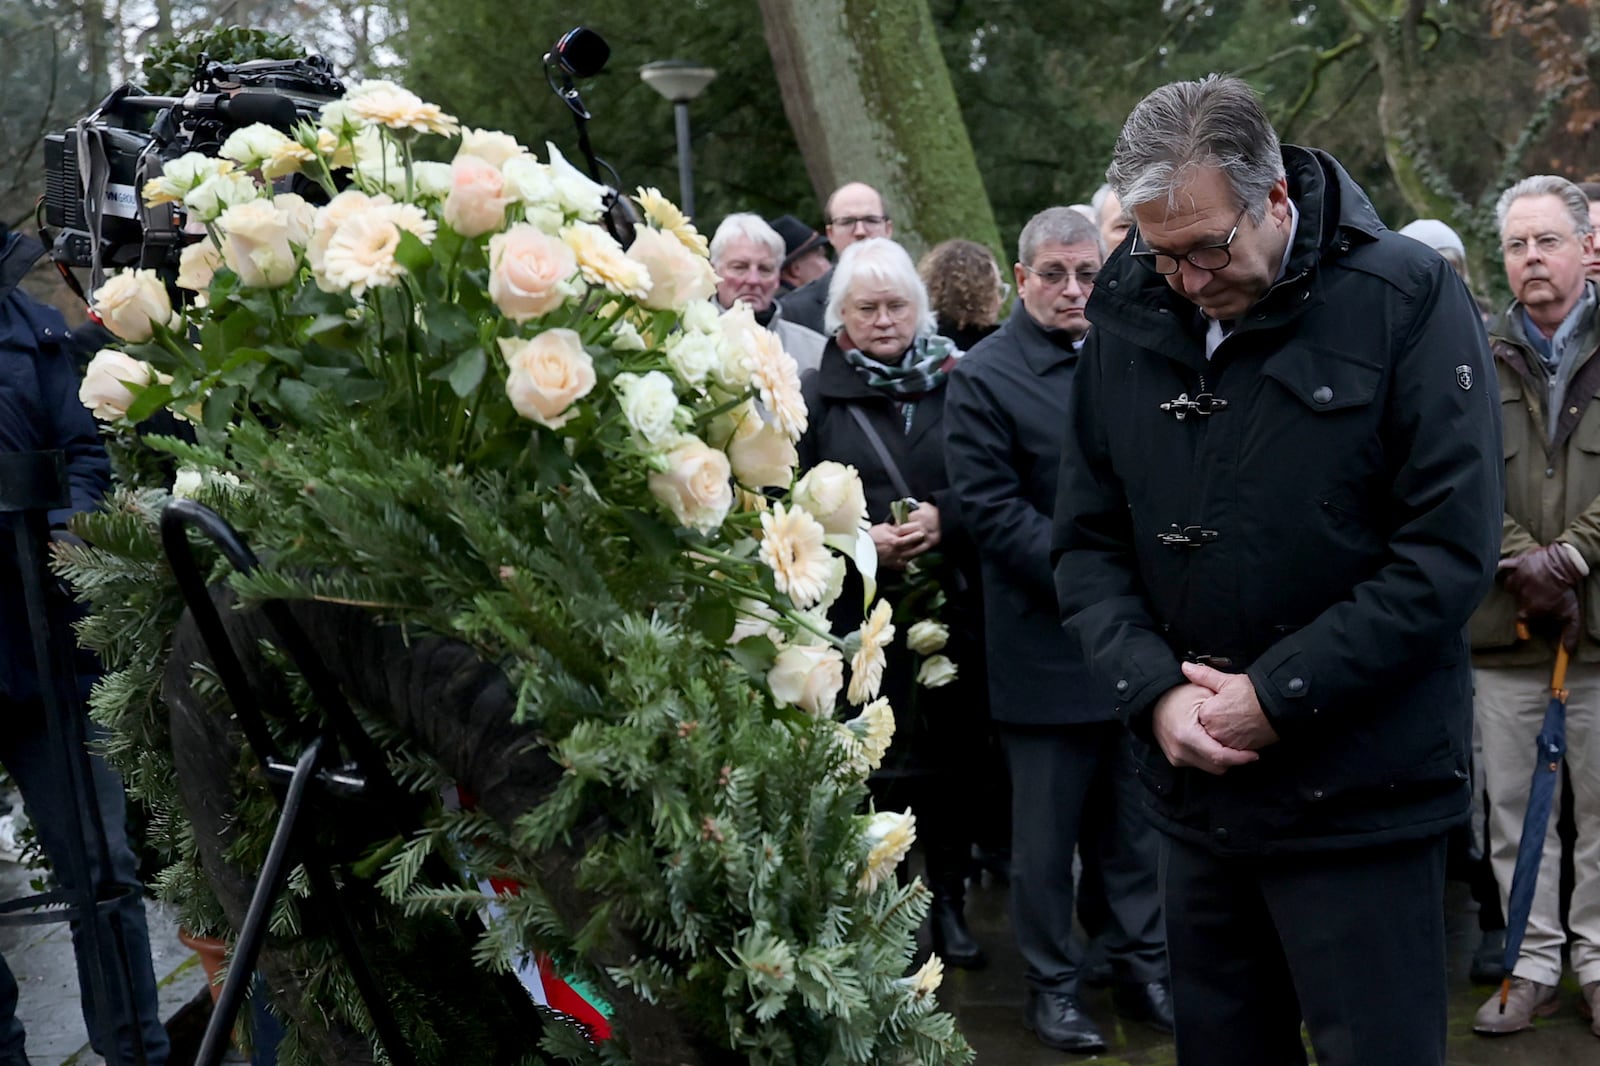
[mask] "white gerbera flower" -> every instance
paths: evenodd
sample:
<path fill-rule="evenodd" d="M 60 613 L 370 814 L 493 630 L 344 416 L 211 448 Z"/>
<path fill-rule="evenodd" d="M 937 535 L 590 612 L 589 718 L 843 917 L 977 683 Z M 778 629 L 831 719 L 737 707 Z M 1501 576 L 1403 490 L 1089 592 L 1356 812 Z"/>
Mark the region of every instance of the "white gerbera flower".
<path fill-rule="evenodd" d="M 788 509 L 778 503 L 770 513 L 762 513 L 761 561 L 772 569 L 778 590 L 787 594 L 797 607 L 804 609 L 818 603 L 826 593 L 831 574 L 828 551 L 824 545 L 825 530 L 809 513 L 799 509 Z"/>
<path fill-rule="evenodd" d="M 851 678 L 847 695 L 851 704 L 860 705 L 875 697 L 880 689 L 886 662 L 885 650 L 894 637 L 896 630 L 891 621 L 892 609 L 887 601 L 880 599 L 858 632 L 860 644 L 851 661 Z"/>

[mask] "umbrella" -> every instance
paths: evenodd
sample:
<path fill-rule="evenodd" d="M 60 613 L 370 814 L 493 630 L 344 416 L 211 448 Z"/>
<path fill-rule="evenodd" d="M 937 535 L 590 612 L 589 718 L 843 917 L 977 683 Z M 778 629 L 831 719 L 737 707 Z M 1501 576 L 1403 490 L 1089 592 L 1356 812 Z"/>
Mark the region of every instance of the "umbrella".
<path fill-rule="evenodd" d="M 1570 655 L 1564 644 L 1559 644 L 1551 684 L 1551 695 L 1536 743 L 1536 758 L 1528 802 L 1525 812 L 1509 896 L 1504 962 L 1505 975 L 1500 992 L 1500 1013 L 1505 1012 L 1514 967 L 1518 959 L 1530 914 L 1559 771 L 1565 752 L 1565 713 L 1568 694 L 1564 684 Z M 1526 639 L 1526 630 L 1519 626 L 1519 635 Z"/>

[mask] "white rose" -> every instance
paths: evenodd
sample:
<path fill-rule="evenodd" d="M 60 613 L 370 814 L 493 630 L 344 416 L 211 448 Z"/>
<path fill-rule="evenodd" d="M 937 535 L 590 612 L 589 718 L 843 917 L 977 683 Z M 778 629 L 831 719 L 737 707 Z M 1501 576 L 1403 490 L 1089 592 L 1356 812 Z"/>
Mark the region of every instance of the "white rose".
<path fill-rule="evenodd" d="M 168 325 L 173 317 L 173 311 L 166 287 L 155 270 L 130 270 L 113 275 L 93 294 L 92 305 L 95 312 L 107 329 L 123 340 L 132 343 L 144 343 L 152 338 L 155 325 Z"/>
<path fill-rule="evenodd" d="M 505 391 L 520 416 L 557 430 L 577 414 L 573 405 L 592 390 L 596 382 L 593 360 L 584 349 L 579 335 L 570 329 L 549 329 L 531 339 L 499 338 L 498 343 L 509 369 Z"/>
<path fill-rule="evenodd" d="M 701 303 L 692 304 L 683 312 L 683 325 L 685 330 L 706 334 L 714 334 L 718 332 L 718 322 L 721 312 L 716 304 L 708 300 Z"/>
<path fill-rule="evenodd" d="M 415 192 L 420 196 L 436 199 L 444 199 L 450 191 L 453 174 L 451 166 L 445 163 L 429 161 L 422 161 L 413 163 L 413 184 Z"/>
<path fill-rule="evenodd" d="M 260 189 L 248 175 L 235 171 L 231 171 L 210 177 L 183 195 L 183 202 L 190 212 L 191 221 L 212 222 L 230 207 L 246 203 L 260 198 Z"/>
<path fill-rule="evenodd" d="M 220 147 L 218 154 L 224 158 L 236 161 L 245 170 L 257 169 L 275 158 L 293 143 L 288 136 L 274 127 L 263 123 L 256 123 L 234 131 L 224 141 Z"/>
<path fill-rule="evenodd" d="M 556 200 L 567 214 L 584 221 L 595 221 L 603 212 L 605 189 L 571 165 L 551 142 L 547 142 L 546 147 L 550 161 L 549 166 Z"/>
<path fill-rule="evenodd" d="M 906 643 L 909 649 L 919 655 L 929 656 L 943 649 L 948 641 L 949 633 L 948 628 L 941 623 L 930 619 L 925 619 L 915 623 L 909 627 L 906 637 Z"/>
<path fill-rule="evenodd" d="M 937 688 L 949 684 L 957 677 L 958 671 L 956 664 L 943 654 L 932 656 L 924 661 L 917 674 L 916 682 L 928 688 Z"/>
<path fill-rule="evenodd" d="M 367 120 L 354 112 L 351 105 L 351 99 L 348 95 L 344 98 L 338 99 L 322 105 L 320 112 L 323 126 L 336 136 L 353 137 L 368 126 Z"/>
<path fill-rule="evenodd" d="M 829 460 L 819 463 L 805 474 L 795 487 L 792 502 L 813 515 L 829 534 L 853 534 L 867 522 L 867 510 L 861 480 L 855 468 Z"/>
<path fill-rule="evenodd" d="M 725 454 L 692 436 L 684 435 L 664 455 L 667 471 L 650 474 L 648 481 L 650 491 L 674 516 L 682 526 L 709 533 L 721 525 L 733 504 L 730 464 Z"/>
<path fill-rule="evenodd" d="M 461 141 L 455 158 L 474 156 L 497 168 L 526 151 L 513 137 L 503 132 L 483 129 L 464 128 L 461 133 Z"/>
<path fill-rule="evenodd" d="M 153 205 L 161 203 L 182 201 L 186 193 L 210 178 L 234 168 L 232 161 L 206 156 L 195 152 L 190 152 L 162 164 L 162 173 L 148 181 L 142 190 L 142 194 L 147 204 Z"/>
<path fill-rule="evenodd" d="M 550 168 L 530 154 L 522 154 L 504 161 L 500 166 L 507 186 L 519 201 L 527 205 L 555 204 L 557 199 L 554 180 Z"/>
<path fill-rule="evenodd" d="M 200 471 L 190 467 L 183 467 L 176 473 L 171 491 L 172 496 L 183 499 L 188 499 L 196 497 L 204 484 L 204 477 Z"/>
<path fill-rule="evenodd" d="M 611 328 L 611 347 L 619 351 L 646 351 L 647 345 L 636 327 L 630 322 L 624 319 L 619 319 Z"/>
<path fill-rule="evenodd" d="M 682 381 L 686 384 L 699 387 L 704 384 L 708 377 L 720 366 L 722 359 L 718 337 L 697 331 L 675 334 L 668 342 L 665 351 L 669 363 Z"/>
<path fill-rule="evenodd" d="M 215 222 L 224 235 L 222 253 L 225 263 L 239 276 L 241 284 L 251 288 L 277 288 L 285 284 L 295 276 L 298 265 L 289 237 L 290 221 L 288 212 L 265 200 L 255 200 L 229 208 Z"/>
<path fill-rule="evenodd" d="M 649 290 L 640 302 L 646 307 L 655 310 L 672 310 L 709 300 L 716 292 L 716 276 L 707 260 L 693 253 L 675 236 L 670 233 L 644 226 L 637 228 L 634 241 L 627 250 L 628 256 L 645 265 L 651 279 Z"/>
<path fill-rule="evenodd" d="M 824 592 L 818 606 L 824 613 L 830 608 L 842 593 L 845 579 L 847 574 L 847 566 L 843 555 L 831 554 L 829 558 L 830 572 Z"/>
<path fill-rule="evenodd" d="M 630 373 L 618 374 L 613 383 L 619 395 L 624 416 L 641 438 L 653 445 L 663 445 L 675 439 L 680 407 L 670 377 L 659 371 L 651 371 L 642 376 Z"/>
<path fill-rule="evenodd" d="M 842 655 L 832 646 L 793 646 L 783 650 L 768 673 L 767 680 L 774 697 L 779 703 L 794 705 L 816 717 L 831 716 L 844 679 Z"/>
<path fill-rule="evenodd" d="M 127 384 L 148 385 L 153 377 L 152 367 L 115 349 L 101 349 L 91 360 L 80 385 L 79 396 L 80 402 L 102 421 L 113 421 L 123 416 L 135 398 Z"/>

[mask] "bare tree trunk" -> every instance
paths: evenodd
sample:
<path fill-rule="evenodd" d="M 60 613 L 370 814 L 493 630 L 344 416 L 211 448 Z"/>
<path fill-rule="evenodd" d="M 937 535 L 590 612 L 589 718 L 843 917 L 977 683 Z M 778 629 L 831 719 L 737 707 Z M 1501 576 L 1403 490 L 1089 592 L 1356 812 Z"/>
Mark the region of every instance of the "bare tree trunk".
<path fill-rule="evenodd" d="M 861 180 L 880 189 L 895 220 L 895 235 L 916 254 L 936 241 L 961 236 L 1000 249 L 998 231 L 925 0 L 760 0 L 768 41 L 788 117 L 819 200 L 846 181 Z"/>

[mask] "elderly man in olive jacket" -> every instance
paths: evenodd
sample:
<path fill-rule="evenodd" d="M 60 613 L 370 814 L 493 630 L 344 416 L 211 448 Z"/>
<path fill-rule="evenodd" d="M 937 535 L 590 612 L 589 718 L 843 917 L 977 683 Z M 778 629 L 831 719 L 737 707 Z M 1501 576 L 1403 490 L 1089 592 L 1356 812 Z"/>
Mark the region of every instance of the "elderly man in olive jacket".
<path fill-rule="evenodd" d="M 1559 899 L 1559 841 L 1555 816 L 1543 841 L 1521 841 L 1536 745 L 1545 709 L 1556 638 L 1578 654 L 1567 675 L 1566 768 L 1572 787 L 1577 840 L 1569 922 L 1572 932 L 1571 963 L 1583 994 L 1578 1006 L 1600 1036 L 1600 851 L 1600 512 L 1600 317 L 1600 288 L 1584 275 L 1593 237 L 1588 203 L 1579 188 L 1563 177 L 1540 175 L 1524 179 L 1503 193 L 1497 208 L 1504 264 L 1515 299 L 1490 330 L 1503 418 L 1505 473 L 1503 579 L 1472 618 L 1477 718 L 1482 737 L 1489 808 L 1489 853 L 1504 904 L 1520 847 L 1544 848 L 1529 918 L 1504 1010 L 1497 992 L 1482 1006 L 1473 1025 L 1480 1033 L 1500 1035 L 1532 1028 L 1532 1019 L 1558 1010 L 1564 942 Z M 1517 621 L 1531 624 L 1527 640 L 1519 637 Z"/>
<path fill-rule="evenodd" d="M 1074 210 L 1056 206 L 1033 216 L 1022 232 L 1014 271 L 1020 303 L 1000 330 L 974 348 L 951 374 L 946 417 L 946 462 L 981 561 L 990 703 L 1011 772 L 1013 796 L 1011 925 L 1026 966 L 1028 994 L 1024 1023 L 1044 1044 L 1061 1050 L 1088 1051 L 1104 1048 L 1104 1039 L 1078 997 L 1082 959 L 1073 938 L 1074 851 L 1082 852 L 1084 876 L 1099 878 L 1111 919 L 1103 941 L 1118 983 L 1113 997 L 1119 1010 L 1170 1031 L 1171 1013 L 1156 875 L 1158 839 L 1139 809 L 1138 786 L 1131 775 L 1129 739 L 1116 718 L 1109 689 L 1091 680 L 1080 653 L 1062 630 L 1050 567 L 1051 518 L 1056 500 L 1062 438 L 1070 413 L 1071 381 L 1088 325 L 1084 309 L 1104 256 L 1098 227 Z"/>
<path fill-rule="evenodd" d="M 1468 816 L 1471 702 L 1465 623 L 1491 582 L 1500 542 L 1499 406 L 1485 340 L 1465 285 L 1437 254 L 1384 228 L 1363 192 L 1328 154 L 1280 144 L 1252 90 L 1239 80 L 1214 76 L 1159 88 L 1133 110 L 1119 138 L 1107 177 L 1137 225 L 1097 278 L 1064 451 L 1056 527 L 1056 583 L 1065 621 L 1132 731 L 1151 812 L 1168 839 L 1163 887 L 1180 1066 L 1280 1066 L 1304 1062 L 1302 1020 L 1322 1066 L 1444 1066 L 1447 1015 L 1443 890 L 1446 831 Z"/>

